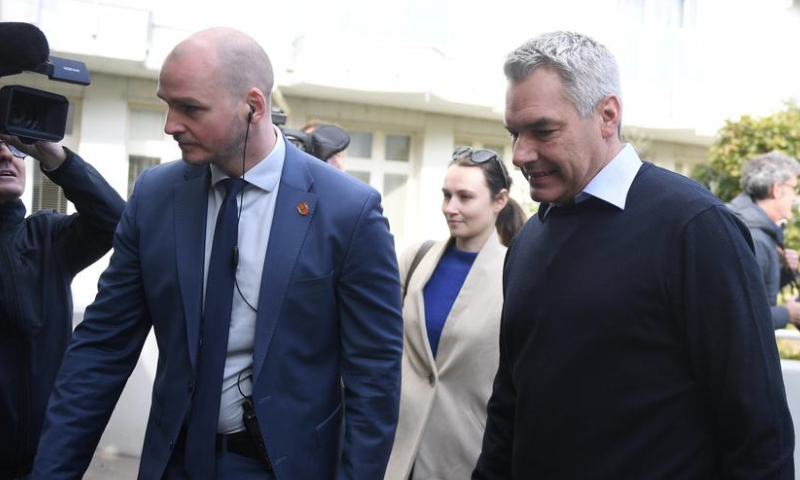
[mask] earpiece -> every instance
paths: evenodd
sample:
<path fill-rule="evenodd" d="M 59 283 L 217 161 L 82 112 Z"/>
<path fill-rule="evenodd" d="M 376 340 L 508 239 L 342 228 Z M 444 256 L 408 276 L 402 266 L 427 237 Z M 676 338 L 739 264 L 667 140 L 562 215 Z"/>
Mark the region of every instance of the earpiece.
<path fill-rule="evenodd" d="M 245 133 L 242 150 L 242 173 L 241 178 L 244 182 L 245 178 L 247 151 L 247 143 L 250 130 L 250 125 L 252 118 L 256 111 L 253 105 L 248 105 L 249 109 Z M 232 250 L 231 261 L 234 272 L 238 268 L 238 264 L 240 259 L 240 253 L 238 243 L 238 234 L 235 238 L 235 243 Z M 234 284 L 240 297 L 249 308 L 255 312 L 259 311 L 247 299 L 241 291 L 236 277 L 234 277 Z M 238 214 L 238 220 L 241 221 L 242 209 L 244 205 L 244 194 L 246 189 L 243 188 L 240 193 L 240 198 Z"/>

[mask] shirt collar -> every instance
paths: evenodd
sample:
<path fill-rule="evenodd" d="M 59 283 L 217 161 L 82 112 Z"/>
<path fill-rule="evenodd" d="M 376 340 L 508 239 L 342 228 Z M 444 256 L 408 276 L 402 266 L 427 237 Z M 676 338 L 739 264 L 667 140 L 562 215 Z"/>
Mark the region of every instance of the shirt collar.
<path fill-rule="evenodd" d="M 575 199 L 576 204 L 585 201 L 590 195 L 624 210 L 628 193 L 642 162 L 631 144 L 626 144 L 623 148 L 589 183 Z"/>
<path fill-rule="evenodd" d="M 286 148 L 284 137 L 278 128 L 273 125 L 277 137 L 277 141 L 270 153 L 245 173 L 244 177 L 248 184 L 251 184 L 267 192 L 273 191 L 279 182 L 285 159 Z M 229 177 L 213 164 L 210 166 L 212 177 L 212 185 L 215 186 L 220 181 Z"/>

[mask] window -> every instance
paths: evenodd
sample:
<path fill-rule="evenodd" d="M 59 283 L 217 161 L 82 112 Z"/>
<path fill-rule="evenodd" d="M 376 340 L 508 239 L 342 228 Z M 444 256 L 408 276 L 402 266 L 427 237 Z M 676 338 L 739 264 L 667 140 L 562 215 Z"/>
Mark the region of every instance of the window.
<path fill-rule="evenodd" d="M 405 232 L 405 210 L 407 194 L 408 175 L 394 174 L 387 174 L 384 179 L 383 198 L 383 204 L 387 215 L 390 219 L 390 226 L 393 232 Z"/>
<path fill-rule="evenodd" d="M 162 110 L 135 108 L 130 111 L 130 119 L 129 140 L 135 141 L 162 140 L 165 135 L 163 131 L 165 120 L 165 116 Z"/>
<path fill-rule="evenodd" d="M 36 212 L 42 210 L 55 210 L 60 213 L 66 214 L 68 202 L 60 187 L 51 181 L 47 176 L 43 174 L 37 162 L 33 168 L 33 177 L 34 181 L 33 188 L 32 212 Z"/>
<path fill-rule="evenodd" d="M 128 188 L 127 192 L 128 198 L 132 194 L 136 179 L 145 170 L 150 167 L 161 163 L 161 159 L 168 155 L 169 149 L 172 143 L 163 131 L 166 118 L 166 113 L 163 108 L 131 107 L 129 114 L 129 122 L 127 146 L 129 163 L 128 172 Z"/>
<path fill-rule="evenodd" d="M 389 220 L 393 235 L 400 237 L 404 235 L 406 224 L 406 216 L 409 212 L 408 204 L 408 181 L 411 171 L 413 144 L 412 136 L 404 133 L 347 129 L 352 139 L 346 153 L 345 168 L 348 173 L 372 186 L 382 194 L 384 213 Z"/>
<path fill-rule="evenodd" d="M 160 163 L 160 159 L 155 157 L 151 157 L 131 155 L 129 159 L 128 186 L 127 194 L 128 198 L 132 194 L 136 179 L 145 170 L 150 167 Z"/>
<path fill-rule="evenodd" d="M 372 132 L 360 131 L 349 131 L 351 140 L 347 150 L 347 156 L 368 159 L 372 157 Z"/>
<path fill-rule="evenodd" d="M 386 136 L 385 158 L 389 160 L 404 161 L 409 161 L 410 137 L 406 135 L 390 135 L 392 134 Z"/>
<path fill-rule="evenodd" d="M 369 184 L 370 182 L 370 176 L 369 172 L 351 171 L 347 172 L 357 178 L 363 182 Z"/>

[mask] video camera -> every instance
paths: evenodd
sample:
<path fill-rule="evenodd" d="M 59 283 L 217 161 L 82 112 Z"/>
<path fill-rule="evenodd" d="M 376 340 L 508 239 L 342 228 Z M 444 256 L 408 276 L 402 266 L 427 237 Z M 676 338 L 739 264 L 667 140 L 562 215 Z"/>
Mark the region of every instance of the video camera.
<path fill-rule="evenodd" d="M 284 112 L 278 108 L 273 107 L 271 111 L 272 123 L 278 126 L 287 139 L 293 144 L 301 150 L 323 161 L 346 149 L 350 142 L 350 137 L 348 133 L 340 127 L 328 124 L 319 126 L 310 133 L 284 128 L 287 118 Z"/>
<path fill-rule="evenodd" d="M 60 141 L 64 136 L 66 127 L 69 103 L 66 97 L 53 93 L 19 85 L 13 85 L 0 88 L 0 133 L 18 136 L 23 143 L 31 144 L 39 140 L 54 142 Z M 18 74 L 26 71 L 46 75 L 51 80 L 83 85 L 90 85 L 89 75 L 84 63 L 49 55 L 49 46 L 45 36 L 36 26 L 27 23 L 9 22 L 0 22 L 0 77 Z"/>

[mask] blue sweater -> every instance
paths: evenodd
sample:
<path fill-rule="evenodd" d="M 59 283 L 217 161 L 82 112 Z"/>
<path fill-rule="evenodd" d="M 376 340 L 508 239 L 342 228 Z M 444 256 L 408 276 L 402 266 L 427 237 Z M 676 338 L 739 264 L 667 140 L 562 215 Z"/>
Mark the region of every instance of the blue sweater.
<path fill-rule="evenodd" d="M 433 356 L 436 357 L 439 342 L 446 320 L 453 305 L 474 261 L 479 252 L 469 252 L 458 250 L 451 244 L 442 256 L 429 280 L 423 290 L 427 334 Z"/>

